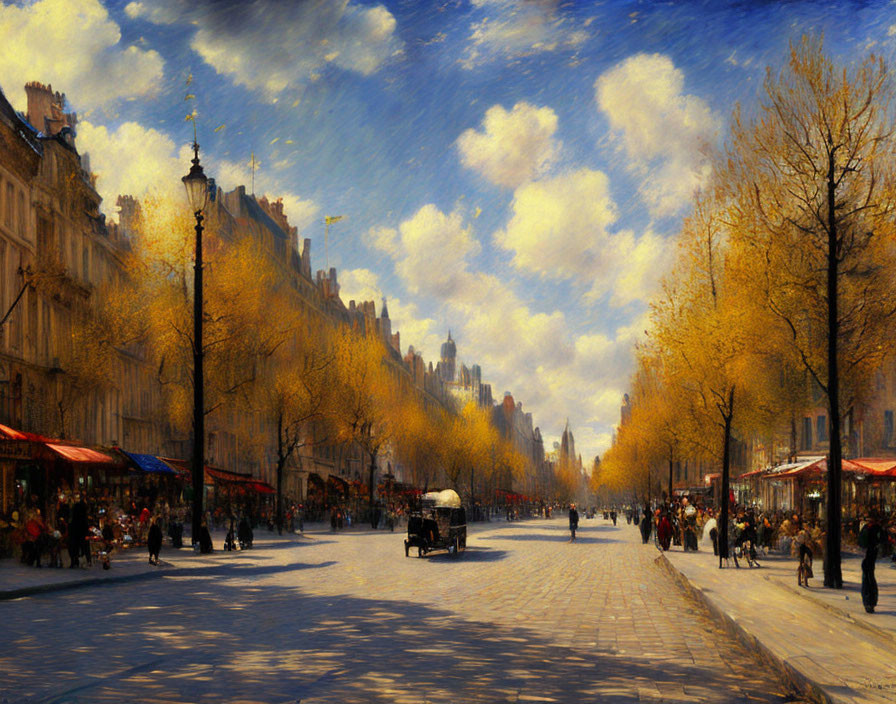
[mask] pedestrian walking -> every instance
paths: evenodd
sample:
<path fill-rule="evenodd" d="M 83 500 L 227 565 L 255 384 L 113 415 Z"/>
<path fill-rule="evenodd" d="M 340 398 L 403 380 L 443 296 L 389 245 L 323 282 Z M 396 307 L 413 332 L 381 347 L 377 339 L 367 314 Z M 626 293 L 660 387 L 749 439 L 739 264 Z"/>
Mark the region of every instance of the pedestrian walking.
<path fill-rule="evenodd" d="M 152 517 L 148 533 L 147 542 L 149 557 L 149 564 L 159 565 L 159 555 L 162 544 L 163 538 L 162 532 L 158 522 L 158 517 Z"/>
<path fill-rule="evenodd" d="M 647 544 L 650 538 L 652 530 L 652 520 L 649 506 L 645 505 L 642 517 L 641 516 L 640 527 L 643 543 Z"/>
<path fill-rule="evenodd" d="M 615 509 L 611 509 L 610 516 L 614 526 L 615 527 L 617 523 L 617 513 Z"/>
<path fill-rule="evenodd" d="M 861 564 L 862 570 L 862 584 L 861 589 L 862 599 L 866 612 L 873 613 L 878 601 L 878 587 L 875 576 L 875 565 L 879 548 L 885 539 L 884 532 L 877 519 L 876 514 L 872 513 L 861 530 L 858 539 L 859 546 L 866 550 L 866 554 Z"/>
<path fill-rule="evenodd" d="M 576 539 L 576 532 L 578 525 L 579 520 L 579 516 L 574 503 L 571 503 L 569 511 L 569 528 L 571 533 L 571 537 L 570 542 L 574 542 Z"/>
<path fill-rule="evenodd" d="M 668 511 L 664 509 L 658 521 L 657 528 L 657 536 L 663 551 L 668 551 L 670 547 L 670 543 L 673 535 L 673 528 L 669 518 Z"/>
<path fill-rule="evenodd" d="M 717 521 L 714 516 L 711 515 L 705 522 L 703 528 L 703 538 L 704 542 L 708 541 L 712 544 L 714 556 L 718 556 L 718 534 Z"/>
<path fill-rule="evenodd" d="M 213 545 L 207 521 L 204 518 L 201 523 L 198 543 L 200 554 L 208 554 L 213 552 Z"/>

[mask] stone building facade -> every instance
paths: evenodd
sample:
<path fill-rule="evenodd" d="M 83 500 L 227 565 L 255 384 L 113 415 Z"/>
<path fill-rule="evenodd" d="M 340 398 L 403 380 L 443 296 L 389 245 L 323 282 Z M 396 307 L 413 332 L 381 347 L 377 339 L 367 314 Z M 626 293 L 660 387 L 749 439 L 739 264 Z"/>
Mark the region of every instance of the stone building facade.
<path fill-rule="evenodd" d="M 139 204 L 127 194 L 118 197 L 119 223 L 106 223 L 87 155 L 79 154 L 76 147 L 77 116 L 66 111 L 65 96 L 37 82 L 27 85 L 28 115 L 17 114 L 0 90 L 0 318 L 6 317 L 0 327 L 0 424 L 41 435 L 74 439 L 91 446 L 119 446 L 128 451 L 189 459 L 191 438 L 173 430 L 159 415 L 161 388 L 147 349 L 137 343 L 115 350 L 115 359 L 100 382 L 76 379 L 77 350 L 72 347 L 72 333 L 100 298 L 105 281 L 127 282 L 125 261 L 131 250 Z M 228 193 L 217 187 L 205 214 L 225 240 L 249 236 L 259 242 L 300 305 L 331 323 L 379 333 L 388 349 L 388 362 L 395 375 L 429 407 L 455 408 L 453 386 L 485 407 L 492 408 L 491 386 L 482 383 L 480 367 L 455 367 L 456 349 L 450 335 L 436 368 L 412 348 L 402 357 L 399 332 L 393 330 L 385 300 L 378 317 L 374 301 L 342 302 L 336 269 L 312 271 L 311 239 L 302 239 L 284 214 L 282 202 L 254 197 L 241 185 Z M 276 467 L 276 431 L 269 420 L 237 407 L 209 414 L 206 422 L 207 464 L 233 471 L 246 472 L 274 484 Z M 294 457 L 286 472 L 284 494 L 299 499 L 307 494 L 309 481 L 334 481 L 345 485 L 364 476 L 364 460 L 357 448 L 315 442 L 315 428 L 308 428 L 310 442 Z M 545 457 L 537 428 L 533 428 L 531 415 L 514 406 L 504 420 L 505 433 L 538 467 Z M 392 472 L 396 482 L 404 481 L 401 465 L 393 465 L 389 451 L 382 454 L 382 473 Z M 11 491 L 13 464 L 1 456 L 3 498 Z M 249 424 L 254 440 L 233 430 Z"/>
<path fill-rule="evenodd" d="M 121 262 L 130 245 L 117 227 L 107 226 L 99 208 L 101 202 L 85 160 L 75 148 L 76 115 L 65 112 L 65 96 L 37 82 L 26 85 L 28 105 L 26 117 L 17 113 L 0 91 L 0 318 L 0 423 L 10 427 L 53 437 L 77 439 L 89 445 L 126 445 L 136 452 L 150 452 L 158 449 L 163 435 L 151 415 L 157 396 L 143 350 L 138 344 L 119 350 L 101 378 L 78 373 L 79 350 L 73 342 L 72 331 L 83 322 L 103 283 L 125 275 Z M 0 457 L 4 505 L 9 501 L 13 478 L 12 464 Z"/>

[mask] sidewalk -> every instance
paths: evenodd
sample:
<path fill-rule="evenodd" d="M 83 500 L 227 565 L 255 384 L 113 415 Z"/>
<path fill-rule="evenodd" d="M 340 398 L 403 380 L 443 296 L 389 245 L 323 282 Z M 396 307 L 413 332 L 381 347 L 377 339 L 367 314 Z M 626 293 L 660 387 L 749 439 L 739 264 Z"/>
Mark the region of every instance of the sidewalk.
<path fill-rule="evenodd" d="M 212 541 L 216 551 L 210 555 L 200 555 L 187 546 L 180 549 L 171 548 L 166 539 L 160 555 L 160 566 L 149 565 L 147 547 L 138 547 L 112 552 L 110 570 L 104 570 L 96 563 L 89 567 L 69 568 L 67 554 L 63 556 L 63 568 L 29 567 L 12 558 L 0 560 L 0 601 L 42 593 L 112 582 L 123 582 L 141 579 L 149 579 L 202 565 L 219 564 L 240 555 L 240 551 L 226 552 L 222 549 L 226 531 L 212 531 Z M 313 540 L 314 536 L 323 532 L 323 524 L 309 524 L 306 528 L 306 536 L 285 534 L 281 536 L 263 529 L 255 531 L 253 551 L 263 550 L 279 543 Z"/>
<path fill-rule="evenodd" d="M 889 560 L 877 562 L 876 573 L 881 595 L 875 614 L 866 614 L 861 601 L 861 559 L 856 556 L 843 556 L 844 590 L 824 589 L 821 560 L 816 560 L 810 588 L 799 588 L 796 583 L 796 559 L 773 555 L 759 559 L 761 569 L 733 568 L 718 569 L 718 559 L 711 552 L 685 553 L 675 548 L 659 556 L 658 562 L 667 566 L 687 590 L 710 609 L 734 635 L 780 671 L 795 687 L 814 700 L 827 702 L 870 703 L 896 702 L 896 661 L 892 656 L 896 643 L 896 571 Z"/>

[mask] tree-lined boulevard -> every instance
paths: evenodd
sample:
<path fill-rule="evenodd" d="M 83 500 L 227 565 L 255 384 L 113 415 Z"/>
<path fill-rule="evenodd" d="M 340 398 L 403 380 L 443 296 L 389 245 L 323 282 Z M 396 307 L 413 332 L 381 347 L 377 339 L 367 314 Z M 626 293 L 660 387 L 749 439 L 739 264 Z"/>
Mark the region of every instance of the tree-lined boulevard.
<path fill-rule="evenodd" d="M 338 533 L 316 530 L 299 539 L 258 538 L 257 550 L 190 560 L 165 550 L 163 557 L 183 567 L 166 576 L 34 596 L 0 603 L 3 681 L 0 685 L 0 701 L 25 702 L 265 702 L 453 703 L 458 702 L 658 702 L 662 701 L 793 702 L 778 676 L 721 629 L 657 561 L 654 545 L 641 546 L 636 528 L 599 519 L 583 520 L 576 543 L 569 543 L 565 516 L 559 518 L 481 525 L 471 531 L 468 549 L 457 561 L 441 553 L 424 558 L 404 558 L 401 533 L 362 531 Z"/>
<path fill-rule="evenodd" d="M 893 76 L 881 58 L 870 55 L 850 66 L 839 65 L 826 54 L 821 39 L 806 37 L 792 45 L 789 59 L 780 71 L 769 69 L 757 114 L 748 118 L 738 109 L 732 115 L 730 140 L 716 157 L 710 182 L 695 198 L 693 210 L 680 231 L 676 263 L 653 301 L 646 342 L 639 346 L 631 422 L 622 427 L 591 485 L 633 490 L 640 502 L 672 497 L 672 469 L 675 462 L 708 460 L 721 474 L 718 511 L 720 568 L 729 556 L 732 450 L 735 443 L 785 449 L 793 462 L 798 455 L 796 423 L 821 404 L 827 412 L 819 420 L 818 439 L 824 438 L 827 476 L 822 512 L 825 520 L 824 585 L 841 589 L 842 520 L 864 518 L 842 512 L 843 445 L 848 445 L 866 401 L 885 386 L 883 367 L 893 359 L 892 325 L 896 317 L 896 153 L 894 149 Z M 861 506 L 862 513 L 884 507 Z"/>

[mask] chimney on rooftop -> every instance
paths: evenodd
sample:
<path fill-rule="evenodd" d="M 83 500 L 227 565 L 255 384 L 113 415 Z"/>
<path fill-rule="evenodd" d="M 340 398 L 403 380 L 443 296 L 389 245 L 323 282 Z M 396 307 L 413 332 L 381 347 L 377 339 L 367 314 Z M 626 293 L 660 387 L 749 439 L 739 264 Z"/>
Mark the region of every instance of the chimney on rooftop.
<path fill-rule="evenodd" d="M 51 85 L 45 85 L 39 82 L 30 82 L 25 85 L 27 100 L 27 119 L 30 124 L 47 136 L 55 136 L 65 127 L 75 128 L 77 121 L 76 113 L 64 113 L 66 98 L 64 94 L 57 92 L 53 92 Z"/>

